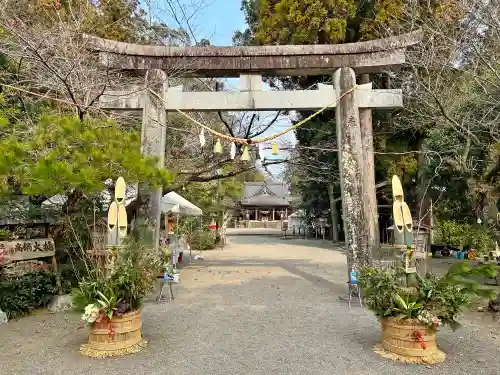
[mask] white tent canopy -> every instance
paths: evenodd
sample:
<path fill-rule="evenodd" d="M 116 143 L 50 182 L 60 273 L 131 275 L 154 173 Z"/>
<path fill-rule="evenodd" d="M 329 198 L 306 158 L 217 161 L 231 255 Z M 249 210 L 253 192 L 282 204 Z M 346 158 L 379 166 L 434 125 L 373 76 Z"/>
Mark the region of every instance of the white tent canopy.
<path fill-rule="evenodd" d="M 305 226 L 305 215 L 306 217 L 305 211 L 301 210 L 299 210 L 293 213 L 294 214 L 289 215 L 288 219 L 289 227 L 298 227 Z"/>
<path fill-rule="evenodd" d="M 306 215 L 304 210 L 299 210 L 295 212 L 290 215 L 289 214 L 289 219 L 290 217 L 297 218 L 304 218 Z"/>
<path fill-rule="evenodd" d="M 163 196 L 162 201 L 162 212 L 170 212 L 177 213 L 182 216 L 202 216 L 202 210 L 181 196 L 176 193 L 172 191 Z"/>

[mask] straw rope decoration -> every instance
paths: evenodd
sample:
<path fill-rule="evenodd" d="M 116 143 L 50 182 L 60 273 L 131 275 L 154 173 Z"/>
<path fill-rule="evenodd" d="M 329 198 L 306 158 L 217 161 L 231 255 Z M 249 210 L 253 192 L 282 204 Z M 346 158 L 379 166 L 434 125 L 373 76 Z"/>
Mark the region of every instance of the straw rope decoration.
<path fill-rule="evenodd" d="M 197 125 L 211 133 L 216 137 L 227 141 L 244 145 L 256 144 L 263 143 L 268 141 L 273 140 L 285 134 L 302 126 L 312 119 L 316 117 L 323 112 L 337 103 L 346 95 L 353 92 L 358 86 L 358 84 L 352 88 L 344 93 L 334 102 L 320 109 L 301 121 L 294 125 L 284 130 L 279 132 L 272 135 L 261 138 L 252 139 L 248 139 L 233 137 L 216 131 L 205 125 L 183 111 L 177 108 L 176 111 Z M 151 91 L 155 95 L 157 94 Z"/>

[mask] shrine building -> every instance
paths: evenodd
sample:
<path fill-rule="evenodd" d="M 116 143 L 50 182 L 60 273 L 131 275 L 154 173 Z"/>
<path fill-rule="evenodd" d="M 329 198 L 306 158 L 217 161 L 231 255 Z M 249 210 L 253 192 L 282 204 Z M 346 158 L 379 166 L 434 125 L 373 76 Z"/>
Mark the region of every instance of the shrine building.
<path fill-rule="evenodd" d="M 269 227 L 280 228 L 280 222 L 287 219 L 289 211 L 290 205 L 288 190 L 286 184 L 279 182 L 245 182 L 243 195 L 237 215 L 240 221 L 247 222 L 246 226 L 250 228 Z"/>

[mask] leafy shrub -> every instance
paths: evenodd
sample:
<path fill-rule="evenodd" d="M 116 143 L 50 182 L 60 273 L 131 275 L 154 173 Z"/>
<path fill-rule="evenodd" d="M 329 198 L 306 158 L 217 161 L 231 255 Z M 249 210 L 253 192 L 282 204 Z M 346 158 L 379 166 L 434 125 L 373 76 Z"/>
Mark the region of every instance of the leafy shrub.
<path fill-rule="evenodd" d="M 171 263 L 172 259 L 172 249 L 168 246 L 162 246 L 161 249 L 161 259 L 164 265 Z"/>
<path fill-rule="evenodd" d="M 405 276 L 404 269 L 380 269 L 372 267 L 364 267 L 359 274 L 359 284 L 362 289 L 365 305 L 380 318 L 395 317 L 402 319 L 417 319 L 423 324 L 436 328 L 441 324 L 447 324 L 454 328 L 458 326 L 458 319 L 460 311 L 470 303 L 475 296 L 491 298 L 495 293 L 493 289 L 482 285 L 474 279 L 478 276 L 493 276 L 497 273 L 495 265 L 490 264 L 473 267 L 467 262 L 461 262 L 452 266 L 444 276 L 440 277 L 428 274 L 425 278 L 418 277 L 417 284 L 412 287 L 401 286 L 400 279 Z"/>
<path fill-rule="evenodd" d="M 122 247 L 110 251 L 116 251 L 116 257 L 112 271 L 106 278 L 101 273 L 99 269 L 92 270 L 90 274 L 79 282 L 78 287 L 73 289 L 72 294 L 73 302 L 77 310 L 83 310 L 89 305 L 105 302 L 105 306 L 100 306 L 106 314 L 110 313 L 123 314 L 130 311 L 137 310 L 141 306 L 143 299 L 153 291 L 157 278 L 164 266 L 162 254 L 154 250 L 150 237 L 146 238 L 150 233 L 143 233 L 136 241 L 130 236 Z"/>
<path fill-rule="evenodd" d="M 217 238 L 216 233 L 210 230 L 211 231 L 198 231 L 187 234 L 186 237 L 188 243 L 193 250 L 213 250 L 216 246 L 216 242 Z"/>
<path fill-rule="evenodd" d="M 495 240 L 493 235 L 489 229 L 484 226 L 467 224 L 449 220 L 437 222 L 435 234 L 435 243 L 445 243 L 461 247 L 468 245 L 475 249 L 479 255 L 486 254 L 495 248 Z"/>
<path fill-rule="evenodd" d="M 9 318 L 14 318 L 29 314 L 35 309 L 47 306 L 56 293 L 55 278 L 53 272 L 43 271 L 37 271 L 18 276 L 0 279 L 0 309 L 4 311 Z"/>
<path fill-rule="evenodd" d="M 85 307 L 90 304 L 95 302 L 99 296 L 99 292 L 107 289 L 105 279 L 96 278 L 85 278 L 79 283 L 78 287 L 73 289 L 71 293 L 72 296 L 73 306 L 77 311 L 84 311 Z"/>
<path fill-rule="evenodd" d="M 77 287 L 80 280 L 88 275 L 84 262 L 80 261 L 70 264 L 58 264 L 58 271 L 60 276 L 61 284 L 61 293 L 66 294 L 70 293 L 73 288 Z"/>
<path fill-rule="evenodd" d="M 9 230 L 5 229 L 0 229 L 0 241 L 9 240 L 11 239 L 12 234 Z"/>

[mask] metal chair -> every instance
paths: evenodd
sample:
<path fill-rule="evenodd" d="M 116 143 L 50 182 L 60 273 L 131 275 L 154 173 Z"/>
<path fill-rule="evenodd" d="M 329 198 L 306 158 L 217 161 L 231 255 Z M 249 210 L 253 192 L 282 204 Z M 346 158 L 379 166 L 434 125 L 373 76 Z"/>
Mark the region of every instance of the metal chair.
<path fill-rule="evenodd" d="M 357 296 L 359 301 L 360 307 L 363 307 L 361 292 L 361 291 L 358 285 L 357 276 L 357 272 L 353 270 L 350 274 L 349 281 L 349 289 L 348 304 L 350 308 L 351 306 L 351 300 Z"/>
<path fill-rule="evenodd" d="M 174 296 L 172 286 L 173 283 L 177 283 L 172 280 L 168 279 L 167 278 L 165 274 L 164 276 L 161 280 L 161 288 L 158 296 L 156 300 L 157 303 L 162 303 L 167 302 L 169 303 L 174 301 Z M 163 291 L 166 284 L 168 284 L 170 293 L 169 292 L 168 301 L 166 296 L 163 296 Z"/>

